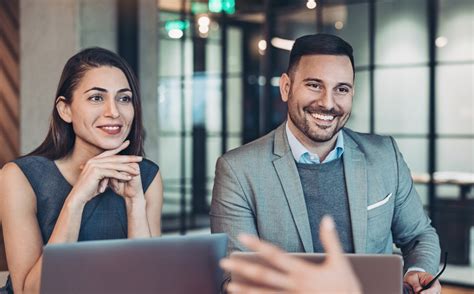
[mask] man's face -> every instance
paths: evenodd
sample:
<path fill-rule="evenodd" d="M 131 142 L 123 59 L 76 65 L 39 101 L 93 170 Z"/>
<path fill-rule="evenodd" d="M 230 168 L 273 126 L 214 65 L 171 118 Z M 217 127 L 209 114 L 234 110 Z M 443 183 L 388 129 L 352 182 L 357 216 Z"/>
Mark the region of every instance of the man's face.
<path fill-rule="evenodd" d="M 302 57 L 290 76 L 283 74 L 280 80 L 280 90 L 283 101 L 288 102 L 289 127 L 298 139 L 311 143 L 308 139 L 315 143 L 329 142 L 345 124 L 350 117 L 354 90 L 353 82 L 354 78 L 352 66 L 350 60 L 347 56 L 329 55 L 306 55 Z"/>

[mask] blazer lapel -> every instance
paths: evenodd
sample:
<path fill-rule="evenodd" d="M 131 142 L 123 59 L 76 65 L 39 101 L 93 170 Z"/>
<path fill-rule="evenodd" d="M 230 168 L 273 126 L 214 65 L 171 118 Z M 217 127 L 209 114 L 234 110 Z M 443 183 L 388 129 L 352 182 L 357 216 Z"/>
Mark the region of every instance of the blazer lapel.
<path fill-rule="evenodd" d="M 365 155 L 360 150 L 357 144 L 347 132 L 344 132 L 344 136 L 345 148 L 343 158 L 346 185 L 348 194 L 349 205 L 355 253 L 366 253 L 367 224 L 367 175 Z"/>
<path fill-rule="evenodd" d="M 292 215 L 305 251 L 306 252 L 314 252 L 312 238 L 307 209 L 301 183 L 294 159 L 287 140 L 285 128 L 285 124 L 282 124 L 275 132 L 274 154 L 278 156 L 273 162 L 273 164 L 278 175 Z"/>

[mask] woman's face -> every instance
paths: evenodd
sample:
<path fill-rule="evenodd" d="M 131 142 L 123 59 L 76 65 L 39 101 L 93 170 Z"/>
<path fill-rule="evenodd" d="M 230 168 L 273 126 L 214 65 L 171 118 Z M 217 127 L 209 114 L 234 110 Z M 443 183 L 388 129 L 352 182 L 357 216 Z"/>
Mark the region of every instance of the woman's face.
<path fill-rule="evenodd" d="M 74 92 L 72 101 L 70 105 L 65 105 L 66 121 L 68 115 L 76 136 L 76 147 L 79 144 L 97 148 L 101 150 L 115 149 L 126 139 L 129 133 L 133 122 L 134 114 L 134 109 L 132 101 L 134 97 L 126 77 L 122 71 L 116 67 L 106 66 L 102 66 L 97 68 L 93 68 L 87 71 Z"/>

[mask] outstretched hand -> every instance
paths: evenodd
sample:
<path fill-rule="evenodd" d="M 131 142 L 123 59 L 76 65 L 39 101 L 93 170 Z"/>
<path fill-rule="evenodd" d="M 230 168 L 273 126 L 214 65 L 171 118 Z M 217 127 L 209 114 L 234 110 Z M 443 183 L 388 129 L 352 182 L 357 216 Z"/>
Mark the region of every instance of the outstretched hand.
<path fill-rule="evenodd" d="M 266 265 L 236 258 L 222 260 L 221 265 L 223 269 L 241 277 L 244 282 L 231 281 L 227 288 L 230 293 L 261 293 L 280 292 L 303 293 L 326 293 L 330 292 L 345 293 L 361 293 L 361 288 L 358 280 L 349 262 L 343 253 L 332 218 L 325 216 L 321 222 L 320 237 L 328 256 L 323 263 L 318 265 L 310 263 L 289 255 L 275 246 L 260 240 L 254 236 L 246 235 L 241 235 L 239 239 L 243 245 L 260 254 Z"/>

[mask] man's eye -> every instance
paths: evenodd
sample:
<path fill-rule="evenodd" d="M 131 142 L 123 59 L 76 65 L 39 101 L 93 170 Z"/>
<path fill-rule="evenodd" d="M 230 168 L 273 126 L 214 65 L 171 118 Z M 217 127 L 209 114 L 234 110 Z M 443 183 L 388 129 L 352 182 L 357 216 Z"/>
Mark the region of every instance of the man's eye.
<path fill-rule="evenodd" d="M 344 88 L 338 88 L 337 92 L 338 91 L 340 93 L 341 93 L 345 94 L 350 92 L 348 88 L 346 88 L 342 87 Z"/>
<path fill-rule="evenodd" d="M 321 85 L 319 84 L 311 83 L 307 85 L 310 87 L 316 89 L 321 89 Z"/>

